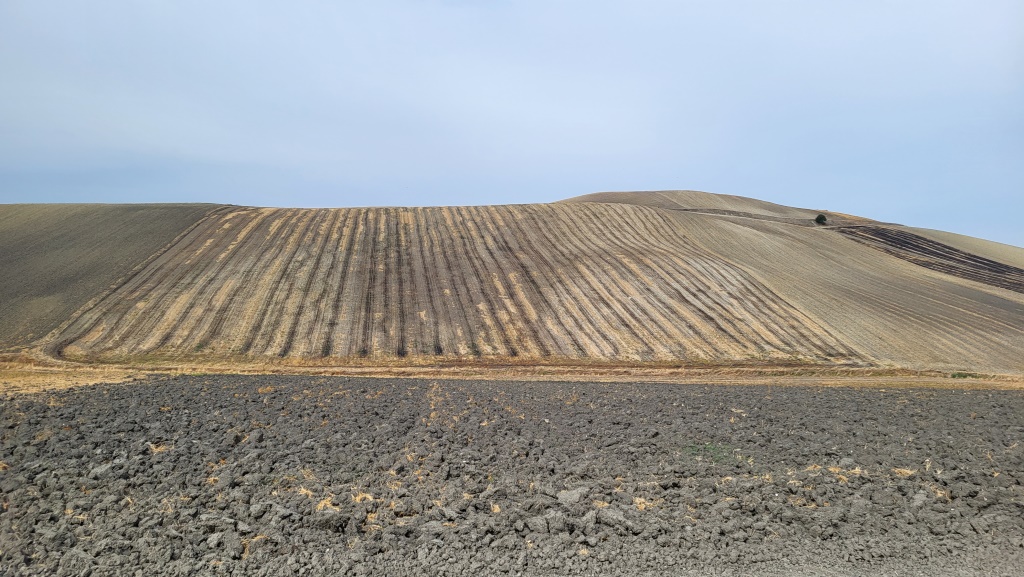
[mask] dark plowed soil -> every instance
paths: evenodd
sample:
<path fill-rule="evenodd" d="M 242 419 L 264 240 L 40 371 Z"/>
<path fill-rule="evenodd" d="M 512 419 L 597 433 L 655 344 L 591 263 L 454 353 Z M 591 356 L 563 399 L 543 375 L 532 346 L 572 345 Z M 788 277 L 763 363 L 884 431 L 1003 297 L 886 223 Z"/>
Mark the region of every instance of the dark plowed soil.
<path fill-rule="evenodd" d="M 991 260 L 909 232 L 874 226 L 857 226 L 837 229 L 846 236 L 863 244 L 923 267 L 966 279 L 1017 292 L 1024 293 L 1024 269 Z"/>
<path fill-rule="evenodd" d="M 459 382 L 301 377 L 195 376 L 3 398 L 0 407 L 0 575 L 503 575 L 1020 575 L 1024 555 L 1024 392 L 991 391 L 499 382 Z"/>

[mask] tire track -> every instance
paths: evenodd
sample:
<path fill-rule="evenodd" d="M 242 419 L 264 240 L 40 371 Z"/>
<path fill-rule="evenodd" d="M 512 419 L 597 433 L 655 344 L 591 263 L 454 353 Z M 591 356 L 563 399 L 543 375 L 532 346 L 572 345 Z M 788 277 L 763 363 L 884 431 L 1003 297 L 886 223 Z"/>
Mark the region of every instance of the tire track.
<path fill-rule="evenodd" d="M 331 237 L 331 232 L 339 217 L 339 212 L 323 210 L 319 212 L 322 217 L 328 219 L 325 223 L 321 223 L 320 229 L 313 240 L 310 244 L 315 247 L 315 254 L 314 261 L 306 276 L 305 282 L 297 302 L 295 311 L 288 315 L 284 320 L 288 327 L 286 333 L 283 346 L 276 351 L 277 356 L 286 357 L 292 351 L 300 321 L 304 318 L 307 304 L 310 300 L 310 292 L 314 283 L 317 279 L 321 263 Z M 314 299 L 314 305 L 319 305 L 318 299 Z"/>
<path fill-rule="evenodd" d="M 874 226 L 857 226 L 855 227 L 839 227 L 835 229 L 845 236 L 860 243 L 890 255 L 926 268 L 961 278 L 1024 294 L 1024 269 L 1019 268 L 982 257 L 909 232 Z"/>
<path fill-rule="evenodd" d="M 351 260 L 356 250 L 356 242 L 362 236 L 358 233 L 366 226 L 367 210 L 352 209 L 350 213 L 356 215 L 350 218 L 350 225 L 353 229 L 343 234 L 344 242 L 341 251 L 343 255 L 343 261 L 339 270 L 341 274 L 332 304 L 327 310 L 327 320 L 324 341 L 320 350 L 320 357 L 324 358 L 334 356 L 335 335 L 338 329 L 339 319 L 342 308 L 341 300 L 345 293 L 344 289 L 349 279 Z"/>
<path fill-rule="evenodd" d="M 267 330 L 266 320 L 271 310 L 277 303 L 278 291 L 270 290 L 269 298 L 265 297 L 258 308 L 259 312 L 255 317 L 256 324 L 248 333 L 240 351 L 243 354 L 248 354 L 256 347 L 256 343 L 262 340 Z M 286 250 L 287 257 L 278 259 L 274 267 L 263 279 L 273 278 L 274 280 L 268 284 L 272 287 L 279 287 L 286 274 L 300 246 L 297 242 Z M 282 211 L 278 214 L 290 216 L 289 220 L 294 220 L 296 228 L 301 230 L 297 235 L 304 236 L 310 225 L 312 219 L 311 215 L 307 213 L 300 215 L 296 213 Z M 294 237 L 294 232 L 287 236 L 283 242 L 288 247 L 287 239 Z"/>

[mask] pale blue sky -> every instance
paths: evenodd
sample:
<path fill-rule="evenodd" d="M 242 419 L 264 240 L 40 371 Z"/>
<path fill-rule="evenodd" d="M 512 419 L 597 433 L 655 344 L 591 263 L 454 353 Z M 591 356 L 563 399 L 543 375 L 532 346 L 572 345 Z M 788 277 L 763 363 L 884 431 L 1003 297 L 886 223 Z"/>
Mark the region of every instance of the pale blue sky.
<path fill-rule="evenodd" d="M 266 2 L 6 0 L 0 4 L 0 202 L 213 202 L 278 206 L 434 205 L 544 202 L 605 190 L 695 189 L 754 197 L 790 205 L 834 210 L 1024 245 L 1024 2 L 1017 0 L 931 1 L 489 1 Z"/>

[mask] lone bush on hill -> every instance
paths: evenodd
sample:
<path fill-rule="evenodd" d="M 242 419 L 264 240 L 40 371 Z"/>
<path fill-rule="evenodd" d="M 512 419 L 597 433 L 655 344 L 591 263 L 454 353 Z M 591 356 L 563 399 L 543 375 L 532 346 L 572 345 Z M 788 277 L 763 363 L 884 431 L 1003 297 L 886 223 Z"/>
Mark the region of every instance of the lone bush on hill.
<path fill-rule="evenodd" d="M 822 225 L 826 224 L 827 220 L 826 216 L 823 214 L 818 214 L 816 218 L 815 217 L 815 222 L 820 225 Z"/>

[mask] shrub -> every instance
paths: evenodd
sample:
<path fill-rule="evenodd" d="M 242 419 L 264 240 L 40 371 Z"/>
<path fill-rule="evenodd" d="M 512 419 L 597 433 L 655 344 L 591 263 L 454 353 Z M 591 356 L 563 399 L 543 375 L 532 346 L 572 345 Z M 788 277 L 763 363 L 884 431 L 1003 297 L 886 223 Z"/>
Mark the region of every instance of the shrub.
<path fill-rule="evenodd" d="M 824 225 L 827 221 L 827 217 L 823 214 L 818 214 L 816 218 L 815 217 L 815 222 L 820 225 Z"/>

